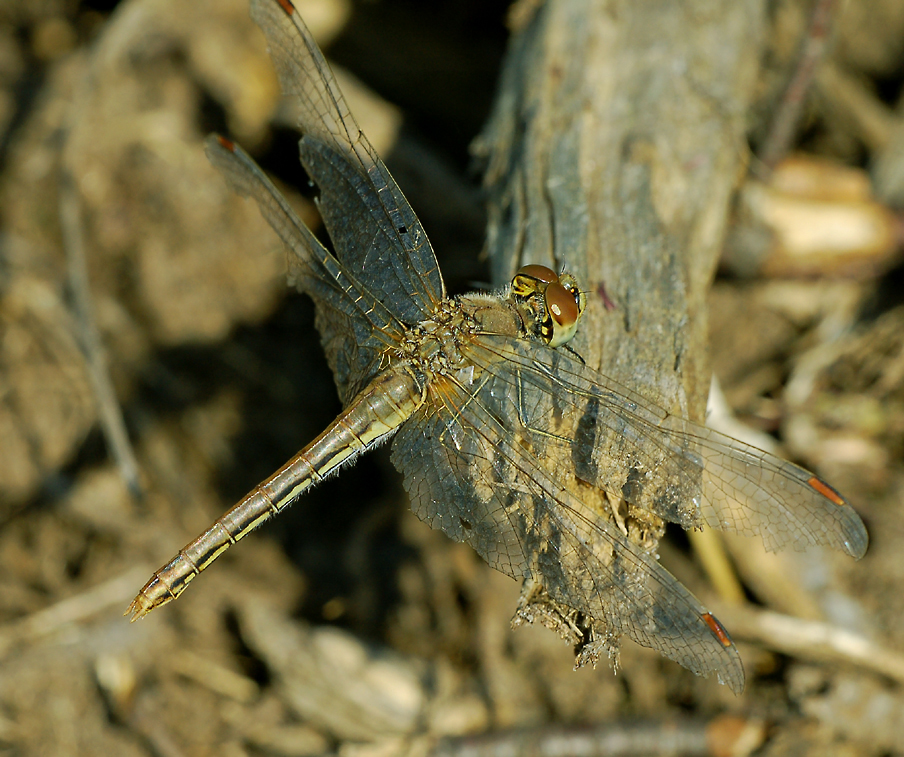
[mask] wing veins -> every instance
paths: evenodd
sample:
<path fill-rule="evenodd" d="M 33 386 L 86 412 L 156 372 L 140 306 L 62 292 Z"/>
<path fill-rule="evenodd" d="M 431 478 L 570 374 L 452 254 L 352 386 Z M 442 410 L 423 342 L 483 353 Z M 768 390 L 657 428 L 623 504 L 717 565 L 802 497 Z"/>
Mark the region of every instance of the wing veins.
<path fill-rule="evenodd" d="M 606 615 L 605 621 L 619 633 L 626 633 L 637 641 L 656 649 L 674 659 L 679 648 L 655 644 L 656 634 L 640 634 L 636 624 L 622 624 L 620 614 L 605 599 L 607 586 L 613 586 L 626 605 L 635 610 L 641 610 L 649 622 L 656 622 L 651 613 L 656 607 L 674 622 L 675 627 L 696 631 L 707 639 L 715 638 L 712 630 L 702 617 L 706 609 L 663 567 L 612 527 L 605 519 L 595 522 L 580 512 L 579 508 L 565 500 L 578 502 L 577 498 L 564 487 L 556 483 L 536 458 L 510 440 L 507 428 L 483 402 L 453 379 L 460 393 L 473 398 L 459 408 L 450 406 L 448 392 L 441 393 L 442 403 L 451 414 L 466 415 L 465 408 L 470 404 L 479 415 L 495 424 L 497 433 L 485 433 L 478 423 L 469 423 L 462 431 L 478 434 L 490 448 L 503 453 L 508 462 L 522 477 L 536 485 L 543 501 L 554 500 L 577 522 L 583 523 L 586 532 L 602 535 L 617 555 L 645 577 L 641 588 L 641 598 L 634 596 L 614 578 L 605 585 L 599 583 L 597 575 L 612 576 L 612 569 L 599 558 L 580 531 L 566 522 L 553 507 L 547 506 L 545 512 L 557 526 L 557 532 L 568 540 L 584 571 L 592 580 L 596 600 Z M 717 658 L 736 674 L 741 665 L 733 644 L 730 648 L 720 647 L 716 648 L 728 658 Z M 672 600 L 667 603 L 661 602 L 645 583 L 650 580 Z M 708 672 L 718 672 L 705 663 L 706 655 L 694 651 L 698 669 Z M 522 506 L 521 515 L 536 529 L 536 519 Z M 546 586 L 553 597 L 557 588 Z M 558 547 L 550 542 L 550 547 L 561 553 Z M 644 608 L 639 599 L 649 605 Z M 595 613 L 587 609 L 591 618 Z"/>
<path fill-rule="evenodd" d="M 445 296 L 445 289 L 433 252 L 423 228 L 400 189 L 356 122 L 324 57 L 295 9 L 288 14 L 283 3 L 275 0 L 252 0 L 252 17 L 265 32 L 284 92 L 297 98 L 303 110 L 299 125 L 308 140 L 313 143 L 319 142 L 344 158 L 347 163 L 357 167 L 356 173 L 369 185 L 371 195 L 382 210 L 382 214 L 366 211 L 386 236 L 391 250 L 404 253 L 407 265 L 395 270 L 404 274 L 423 315 L 430 314 Z M 409 235 L 418 243 L 410 245 L 399 231 L 400 224 L 416 232 Z M 329 196 L 332 189 L 318 180 L 323 194 Z M 388 192 L 391 202 L 384 199 L 384 192 Z"/>
<path fill-rule="evenodd" d="M 600 401 L 606 410 L 598 416 L 599 429 L 611 438 L 623 434 L 622 425 L 632 432 L 623 436 L 636 460 L 659 473 L 667 469 L 680 488 L 703 493 L 698 515 L 700 523 L 749 535 L 759 535 L 770 551 L 790 544 L 800 550 L 804 544 L 833 546 L 858 558 L 865 550 L 868 538 L 857 513 L 847 504 L 835 504 L 812 486 L 813 473 L 773 455 L 672 414 L 584 365 L 575 370 L 575 362 L 560 354 L 554 370 L 546 363 L 524 356 L 504 340 L 501 347 L 492 338 L 477 340 L 476 363 L 485 365 L 500 382 L 515 383 L 506 373 L 519 367 L 522 380 L 532 381 L 537 388 L 548 393 L 547 381 L 558 387 L 557 396 Z M 481 348 L 494 357 L 493 361 L 479 358 Z M 593 483 L 611 491 L 606 480 Z M 698 482 L 690 469 L 701 473 Z M 574 444 L 573 440 L 565 440 L 563 446 Z M 681 430 L 669 426 L 680 423 Z"/>

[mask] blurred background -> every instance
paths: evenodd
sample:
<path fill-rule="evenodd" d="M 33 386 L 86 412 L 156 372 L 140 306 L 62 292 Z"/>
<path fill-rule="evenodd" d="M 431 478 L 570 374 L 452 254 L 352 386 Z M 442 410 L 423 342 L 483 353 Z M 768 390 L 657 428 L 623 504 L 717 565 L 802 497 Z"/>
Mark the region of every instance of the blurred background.
<path fill-rule="evenodd" d="M 901 265 L 904 168 L 904 4 L 897 0 L 770 3 L 755 105 L 749 114 L 750 172 L 739 179 L 728 239 L 710 300 L 711 360 L 722 400 L 710 406 L 721 426 L 819 472 L 848 496 L 871 530 L 871 549 L 862 563 L 824 553 L 766 555 L 758 542 L 728 539 L 730 569 L 744 602 L 711 580 L 680 530 L 660 549 L 671 570 L 719 615 L 739 645 L 749 679 L 742 697 L 625 641 L 617 676 L 605 666 L 574 672 L 571 647 L 543 627 L 509 628 L 520 587 L 412 516 L 386 448 L 364 457 L 221 558 L 180 600 L 132 626 L 120 615 L 151 572 L 323 429 L 340 409 L 307 300 L 286 288 L 284 251 L 253 205 L 236 198 L 203 156 L 202 140 L 211 130 L 226 133 L 253 154 L 312 226 L 318 219 L 296 154 L 297 135 L 245 0 L 78 2 L 74 0 L 0 0 L 0 755 L 251 755 L 539 754 L 904 755 L 904 557 L 904 277 Z M 330 59 L 357 120 L 386 161 L 428 231 L 451 293 L 487 283 L 480 167 L 468 151 L 491 109 L 509 33 L 532 3 L 298 0 L 301 13 Z M 800 107 L 788 136 L 775 123 L 790 101 Z M 827 27 L 814 22 L 814 9 L 826 11 Z"/>

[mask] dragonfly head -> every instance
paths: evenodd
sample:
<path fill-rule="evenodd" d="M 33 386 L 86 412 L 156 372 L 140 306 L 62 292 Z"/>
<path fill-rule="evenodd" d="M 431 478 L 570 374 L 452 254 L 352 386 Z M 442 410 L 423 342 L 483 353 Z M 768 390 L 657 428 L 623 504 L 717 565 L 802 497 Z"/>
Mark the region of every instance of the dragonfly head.
<path fill-rule="evenodd" d="M 553 348 L 569 342 L 576 332 L 579 320 L 586 306 L 586 298 L 572 275 L 565 273 L 559 275 L 546 266 L 532 264 L 520 268 L 512 279 L 511 297 L 529 331 Z"/>

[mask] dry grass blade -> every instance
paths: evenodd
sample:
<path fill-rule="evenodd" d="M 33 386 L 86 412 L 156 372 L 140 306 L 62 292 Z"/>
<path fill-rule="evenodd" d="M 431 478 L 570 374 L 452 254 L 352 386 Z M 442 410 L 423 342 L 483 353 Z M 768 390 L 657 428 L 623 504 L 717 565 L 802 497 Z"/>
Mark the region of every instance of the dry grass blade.
<path fill-rule="evenodd" d="M 827 623 L 801 619 L 748 606 L 726 605 L 719 608 L 719 614 L 736 638 L 755 642 L 775 651 L 805 660 L 852 665 L 881 675 L 904 685 L 904 654 L 884 646 L 860 634 Z"/>
<path fill-rule="evenodd" d="M 132 495 L 140 500 L 144 496 L 138 466 L 110 376 L 102 343 L 94 318 L 79 199 L 72 176 L 64 174 L 60 182 L 59 214 L 67 265 L 69 284 L 73 300 L 73 307 L 80 340 L 98 406 L 100 421 L 111 452 L 122 477 Z"/>

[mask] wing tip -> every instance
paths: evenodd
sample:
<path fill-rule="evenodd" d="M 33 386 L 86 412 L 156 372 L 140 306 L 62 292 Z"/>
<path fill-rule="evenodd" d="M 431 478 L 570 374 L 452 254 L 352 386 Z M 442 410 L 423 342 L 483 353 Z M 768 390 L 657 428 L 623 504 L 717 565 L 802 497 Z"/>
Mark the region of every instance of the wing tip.
<path fill-rule="evenodd" d="M 733 693 L 738 696 L 745 690 L 745 672 L 738 652 L 727 630 L 710 611 L 701 614 L 701 618 L 729 657 L 728 664 L 714 670 L 720 684 L 728 686 Z"/>
<path fill-rule="evenodd" d="M 864 557 L 869 545 L 869 535 L 862 523 L 858 518 L 857 526 L 852 534 L 847 535 L 843 542 L 844 551 L 855 560 L 859 560 Z"/>
<path fill-rule="evenodd" d="M 857 560 L 861 559 L 866 553 L 869 543 L 869 536 L 861 520 L 849 503 L 841 494 L 826 482 L 815 476 L 810 476 L 806 484 L 813 490 L 833 504 L 840 508 L 844 508 L 842 518 L 847 521 L 841 541 L 841 548 L 847 554 Z"/>

